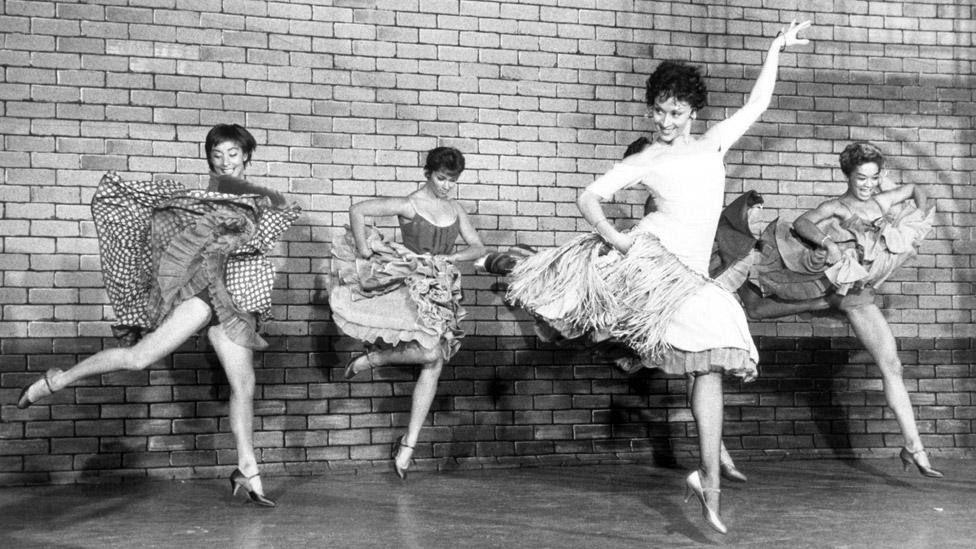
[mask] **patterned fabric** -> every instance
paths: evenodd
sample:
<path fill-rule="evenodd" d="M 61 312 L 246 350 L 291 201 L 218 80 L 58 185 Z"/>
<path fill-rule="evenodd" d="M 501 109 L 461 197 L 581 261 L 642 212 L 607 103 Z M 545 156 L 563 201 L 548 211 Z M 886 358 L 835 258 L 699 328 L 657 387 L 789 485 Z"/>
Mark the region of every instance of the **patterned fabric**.
<path fill-rule="evenodd" d="M 112 328 L 117 337 L 131 344 L 144 332 L 155 329 L 180 302 L 208 290 L 217 317 L 232 341 L 247 347 L 259 349 L 268 345 L 257 333 L 258 323 L 270 318 L 271 296 L 275 268 L 265 256 L 300 213 L 299 207 L 273 208 L 266 196 L 240 195 L 186 189 L 174 181 L 125 181 L 112 171 L 101 179 L 92 202 L 92 211 L 98 233 L 104 281 L 119 324 Z"/>
<path fill-rule="evenodd" d="M 458 325 L 467 313 L 460 304 L 462 297 L 459 272 L 453 264 L 428 254 L 415 254 L 402 245 L 385 240 L 379 232 L 371 228 L 367 232 L 367 242 L 374 253 L 367 260 L 358 256 L 352 234 L 347 230 L 333 241 L 329 281 L 330 305 L 334 320 L 342 332 L 365 343 L 393 346 L 414 341 L 426 349 L 440 348 L 444 358 L 449 359 L 458 351 L 464 332 Z"/>

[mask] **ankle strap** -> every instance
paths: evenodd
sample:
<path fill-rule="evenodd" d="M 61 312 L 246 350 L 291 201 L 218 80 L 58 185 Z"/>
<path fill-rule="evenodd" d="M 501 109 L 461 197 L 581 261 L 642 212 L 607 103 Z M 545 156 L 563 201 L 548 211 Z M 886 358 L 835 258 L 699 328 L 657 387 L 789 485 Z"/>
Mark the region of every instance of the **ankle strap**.
<path fill-rule="evenodd" d="M 720 489 L 712 488 L 702 488 L 703 493 L 720 493 L 721 491 Z"/>

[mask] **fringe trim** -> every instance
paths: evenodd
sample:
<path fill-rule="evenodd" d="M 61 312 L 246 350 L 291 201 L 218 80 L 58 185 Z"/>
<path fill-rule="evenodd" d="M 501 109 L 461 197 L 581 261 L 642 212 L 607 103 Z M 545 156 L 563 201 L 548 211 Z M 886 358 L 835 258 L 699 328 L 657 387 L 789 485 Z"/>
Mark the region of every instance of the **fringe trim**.
<path fill-rule="evenodd" d="M 613 249 L 595 232 L 578 237 L 556 248 L 543 251 L 518 262 L 510 274 L 511 281 L 508 287 L 507 299 L 534 313 L 539 309 L 567 296 L 576 296 L 577 300 L 557 319 L 552 320 L 571 325 L 582 331 L 609 327 L 614 323 L 617 299 L 606 276 L 609 267 L 622 256 Z"/>
<path fill-rule="evenodd" d="M 689 268 L 663 246 L 655 236 L 644 233 L 638 235 L 632 248 L 617 265 L 612 282 L 618 289 L 620 311 L 617 321 L 610 329 L 611 336 L 625 342 L 641 356 L 654 360 L 664 356 L 671 348 L 664 338 L 672 317 L 685 300 L 709 282 L 707 278 Z"/>
<path fill-rule="evenodd" d="M 672 348 L 665 340 L 666 331 L 673 315 L 687 298 L 708 283 L 708 279 L 686 266 L 662 245 L 657 237 L 648 233 L 634 233 L 635 241 L 628 253 L 623 255 L 611 249 L 598 234 L 592 233 L 578 237 L 559 247 L 537 254 L 518 263 L 512 273 L 507 298 L 546 320 L 561 331 L 577 335 L 581 332 L 604 332 L 628 345 L 644 359 L 654 361 L 661 359 Z M 556 318 L 549 318 L 539 313 L 539 309 L 568 297 L 577 298 Z"/>

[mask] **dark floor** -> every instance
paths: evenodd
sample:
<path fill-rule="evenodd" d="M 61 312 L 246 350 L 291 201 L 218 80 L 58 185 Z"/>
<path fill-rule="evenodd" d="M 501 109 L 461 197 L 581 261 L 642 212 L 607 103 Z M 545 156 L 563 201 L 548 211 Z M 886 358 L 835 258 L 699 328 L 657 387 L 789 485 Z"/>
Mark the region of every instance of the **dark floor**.
<path fill-rule="evenodd" d="M 401 548 L 662 548 L 722 545 L 741 547 L 864 547 L 935 548 L 976 546 L 976 464 L 969 460 L 936 460 L 947 479 L 929 480 L 912 471 L 903 473 L 896 459 L 742 462 L 742 468 L 750 477 L 748 484 L 723 484 L 723 517 L 731 533 L 724 537 L 706 528 L 696 502 L 682 503 L 683 470 L 631 464 L 451 472 L 415 472 L 403 483 L 390 474 L 340 474 L 309 477 L 270 477 L 265 480 L 269 493 L 279 500 L 279 508 L 269 510 L 232 499 L 226 481 L 161 481 L 104 485 L 76 485 L 0 489 L 0 548 L 198 547 L 244 549 L 262 547 Z"/>

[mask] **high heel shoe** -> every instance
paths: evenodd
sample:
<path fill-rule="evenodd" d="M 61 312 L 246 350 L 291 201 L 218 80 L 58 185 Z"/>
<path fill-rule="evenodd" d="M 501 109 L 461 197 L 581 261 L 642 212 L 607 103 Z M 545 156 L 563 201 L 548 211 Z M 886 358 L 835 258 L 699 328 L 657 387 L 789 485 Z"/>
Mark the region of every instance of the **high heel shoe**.
<path fill-rule="evenodd" d="M 708 506 L 705 497 L 705 493 L 712 493 L 719 494 L 721 490 L 717 489 L 703 488 L 701 482 L 700 473 L 696 470 L 686 477 L 686 489 L 685 502 L 688 502 L 693 494 L 697 497 L 702 507 L 702 514 L 704 519 L 709 526 L 721 534 L 727 534 L 727 528 L 722 522 L 717 512 Z"/>
<path fill-rule="evenodd" d="M 911 452 L 906 448 L 903 447 L 899 455 L 903 465 L 903 468 L 906 472 L 913 463 L 923 476 L 931 478 L 944 478 L 943 473 L 931 467 L 926 453 L 924 449 L 915 452 Z"/>
<path fill-rule="evenodd" d="M 357 361 L 362 355 L 355 355 L 348 360 L 345 366 L 344 371 L 344 379 L 349 380 L 353 379 L 359 372 L 354 369 L 354 366 Z"/>
<path fill-rule="evenodd" d="M 375 366 L 368 352 L 362 354 L 356 355 L 349 359 L 344 368 L 344 379 L 349 381 L 361 372 L 361 370 L 356 370 L 354 367 L 359 358 L 365 357 L 368 364 L 369 364 L 369 368 L 374 368 Z"/>
<path fill-rule="evenodd" d="M 732 481 L 743 482 L 747 482 L 748 478 L 745 474 L 738 470 L 733 460 L 723 446 L 720 455 L 720 472 L 723 478 Z"/>
<path fill-rule="evenodd" d="M 55 391 L 52 385 L 51 381 L 54 376 L 63 373 L 60 369 L 53 368 L 46 371 L 44 376 L 25 386 L 20 393 L 16 408 L 25 409 L 40 399 L 52 395 Z M 41 393 L 32 400 L 30 397 L 30 390 L 36 386 L 38 387 L 37 391 Z M 39 384 L 43 382 L 43 386 Z"/>
<path fill-rule="evenodd" d="M 402 448 L 407 448 L 413 450 L 413 446 L 406 445 L 403 441 L 406 435 L 402 435 L 397 438 L 393 445 L 391 453 L 392 462 L 392 466 L 395 473 L 401 480 L 406 480 L 407 476 L 407 468 L 401 468 L 397 463 L 397 459 Z"/>
<path fill-rule="evenodd" d="M 249 477 L 245 476 L 239 469 L 235 469 L 231 475 L 229 480 L 232 488 L 232 495 L 236 496 L 239 489 L 242 488 L 246 491 L 249 501 L 261 506 L 268 507 L 276 507 L 276 501 L 252 489 L 250 481 L 260 475 L 257 473 Z"/>

